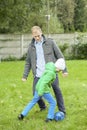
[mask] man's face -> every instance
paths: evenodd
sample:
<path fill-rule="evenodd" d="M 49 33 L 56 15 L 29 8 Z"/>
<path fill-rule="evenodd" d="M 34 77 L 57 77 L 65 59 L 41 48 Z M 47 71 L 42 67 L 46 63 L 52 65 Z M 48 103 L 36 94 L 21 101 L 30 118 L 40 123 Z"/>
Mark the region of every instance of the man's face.
<path fill-rule="evenodd" d="M 32 32 L 32 35 L 36 42 L 40 42 L 42 37 L 42 33 L 38 30 L 36 30 Z"/>

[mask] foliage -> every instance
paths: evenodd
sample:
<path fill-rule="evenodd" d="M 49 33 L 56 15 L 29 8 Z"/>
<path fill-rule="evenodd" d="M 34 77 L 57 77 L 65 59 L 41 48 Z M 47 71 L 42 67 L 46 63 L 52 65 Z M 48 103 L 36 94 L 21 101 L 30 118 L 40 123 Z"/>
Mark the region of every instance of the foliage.
<path fill-rule="evenodd" d="M 30 32 L 30 28 L 34 25 L 38 25 L 42 28 L 44 32 L 47 32 L 46 28 L 47 28 L 46 14 L 47 15 L 51 15 L 50 23 L 50 32 L 55 33 L 68 32 L 72 32 L 76 30 L 79 31 L 87 31 L 87 10 L 87 1 L 85 0 L 61 0 L 54 0 L 56 1 L 51 0 L 45 1 L 47 0 L 10 0 L 4 1 L 6 0 L 0 0 L 0 33 L 25 33 Z M 55 24 L 54 22 L 55 20 Z"/>
<path fill-rule="evenodd" d="M 0 7 L 1 5 L 0 12 L 0 32 L 3 33 L 7 33 L 11 32 L 9 33 L 20 32 L 25 32 L 27 29 L 29 25 L 30 21 L 30 14 L 33 12 L 39 13 L 38 12 L 42 6 L 41 5 L 41 1 L 39 0 L 34 1 L 36 0 L 34 0 L 30 1 L 32 0 L 25 1 L 27 0 L 18 1 L 20 0 L 12 0 L 10 1 L 6 1 L 8 2 L 2 1 L 0 1 Z M 39 3 L 39 4 L 36 3 L 40 2 Z M 40 8 L 37 7 L 40 6 Z"/>
<path fill-rule="evenodd" d="M 76 35 L 76 40 L 75 44 L 71 45 L 70 49 L 71 47 L 71 52 L 69 56 L 71 60 L 72 59 L 87 59 L 87 43 L 86 34 L 84 33 L 85 34 L 81 33 L 78 33 L 77 37 Z"/>
<path fill-rule="evenodd" d="M 55 34 L 62 33 L 64 32 L 64 30 L 61 23 L 58 19 L 58 18 L 51 15 L 51 17 L 49 23 L 49 33 L 52 34 L 55 32 Z M 48 29 L 47 31 L 48 27 L 46 24 L 45 29 L 46 30 L 45 33 L 48 33 Z M 44 29 L 43 28 L 43 30 L 44 30 Z"/>
<path fill-rule="evenodd" d="M 58 9 L 57 15 L 62 24 L 64 28 L 64 31 L 67 32 L 72 31 L 70 30 L 74 31 L 73 24 L 74 13 L 74 9 L 75 5 L 73 4 L 75 4 L 73 0 L 69 0 L 65 1 L 67 0 L 61 0 L 63 1 L 59 0 L 58 2 L 58 6 L 57 9 L 58 7 L 57 11 Z"/>
<path fill-rule="evenodd" d="M 87 43 L 82 44 L 80 43 L 76 45 L 72 45 L 72 49 L 71 58 L 76 59 L 87 59 Z"/>
<path fill-rule="evenodd" d="M 66 113 L 66 118 L 62 121 L 57 122 L 53 121 L 49 123 L 45 123 L 44 121 L 46 117 L 48 109 L 46 111 L 40 112 L 39 109 L 38 105 L 35 105 L 35 106 L 26 117 L 23 121 L 19 121 L 17 118 L 18 114 L 22 111 L 25 106 L 32 98 L 32 79 L 33 77 L 31 72 L 27 80 L 27 82 L 23 83 L 21 80 L 21 79 L 23 72 L 25 62 L 19 61 L 21 62 L 4 62 L 0 63 L 0 76 L 1 74 L 0 81 L 0 130 L 47 130 L 59 130 L 57 129 L 64 130 L 86 130 L 87 128 L 87 99 L 86 101 L 87 95 L 87 80 L 86 76 L 87 68 L 87 60 L 80 60 L 76 61 L 72 60 L 73 61 L 66 61 L 67 66 L 69 74 L 67 78 L 63 78 L 60 72 L 59 75 L 60 84 L 64 99 L 66 108 L 67 115 Z M 45 101 L 47 108 L 49 107 L 46 101 Z M 57 106 L 56 109 L 55 111 L 57 111 Z M 53 90 L 52 93 L 54 95 Z"/>
<path fill-rule="evenodd" d="M 70 44 L 66 43 L 62 45 L 59 45 L 59 47 L 61 50 L 63 54 L 64 54 L 66 50 L 69 46 L 69 45 Z"/>
<path fill-rule="evenodd" d="M 75 30 L 83 32 L 83 31 L 87 31 L 86 28 L 87 30 L 87 14 L 86 9 L 87 11 L 86 7 L 87 9 L 86 5 L 87 7 L 87 2 L 83 0 L 75 0 L 75 11 L 74 20 L 74 24 Z"/>
<path fill-rule="evenodd" d="M 69 44 L 64 43 L 66 44 L 62 45 L 59 46 L 66 60 L 67 59 L 81 59 L 79 60 L 83 59 L 87 59 L 87 43 L 84 43 L 74 44 L 70 46 L 69 45 Z"/>
<path fill-rule="evenodd" d="M 25 60 L 27 56 L 27 53 L 26 53 L 19 59 L 21 60 Z"/>
<path fill-rule="evenodd" d="M 9 56 L 2 59 L 0 60 L 3 61 L 15 61 L 19 60 L 15 57 L 10 55 Z"/>

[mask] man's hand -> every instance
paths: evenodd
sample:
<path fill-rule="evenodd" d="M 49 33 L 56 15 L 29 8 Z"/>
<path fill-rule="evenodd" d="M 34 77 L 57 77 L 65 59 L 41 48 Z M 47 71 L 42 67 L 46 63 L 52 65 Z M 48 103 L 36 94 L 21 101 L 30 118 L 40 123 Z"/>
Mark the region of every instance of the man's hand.
<path fill-rule="evenodd" d="M 27 80 L 24 78 L 22 78 L 22 81 L 25 82 Z"/>
<path fill-rule="evenodd" d="M 61 74 L 64 76 L 62 77 L 67 77 L 69 75 L 67 74 L 69 73 L 65 72 Z"/>

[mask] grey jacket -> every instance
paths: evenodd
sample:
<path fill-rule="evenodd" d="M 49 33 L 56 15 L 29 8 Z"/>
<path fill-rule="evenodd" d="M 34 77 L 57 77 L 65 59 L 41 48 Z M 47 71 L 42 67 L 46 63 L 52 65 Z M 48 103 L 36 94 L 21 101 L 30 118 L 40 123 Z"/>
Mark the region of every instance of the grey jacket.
<path fill-rule="evenodd" d="M 44 35 L 42 35 L 43 37 L 43 48 L 45 60 L 46 63 L 50 62 L 54 62 L 58 59 L 60 58 L 64 58 L 63 55 L 60 50 L 57 46 L 55 42 L 50 38 L 48 38 L 46 39 Z M 29 46 L 26 59 L 25 67 L 23 77 L 24 78 L 28 79 L 27 78 L 29 73 L 32 68 L 33 75 L 35 76 L 36 74 L 36 57 L 37 59 L 36 54 L 36 49 L 34 44 L 35 40 L 33 38 L 31 42 L 29 45 Z M 66 69 L 63 71 L 68 71 Z"/>

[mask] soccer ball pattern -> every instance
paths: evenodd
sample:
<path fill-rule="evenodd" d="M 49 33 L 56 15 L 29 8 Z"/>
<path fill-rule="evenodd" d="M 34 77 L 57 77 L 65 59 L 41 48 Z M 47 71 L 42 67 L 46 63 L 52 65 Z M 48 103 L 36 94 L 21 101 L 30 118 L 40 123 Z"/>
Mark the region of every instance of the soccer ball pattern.
<path fill-rule="evenodd" d="M 54 116 L 54 120 L 57 121 L 65 119 L 64 118 L 64 113 L 59 111 L 60 112 L 56 112 Z"/>

